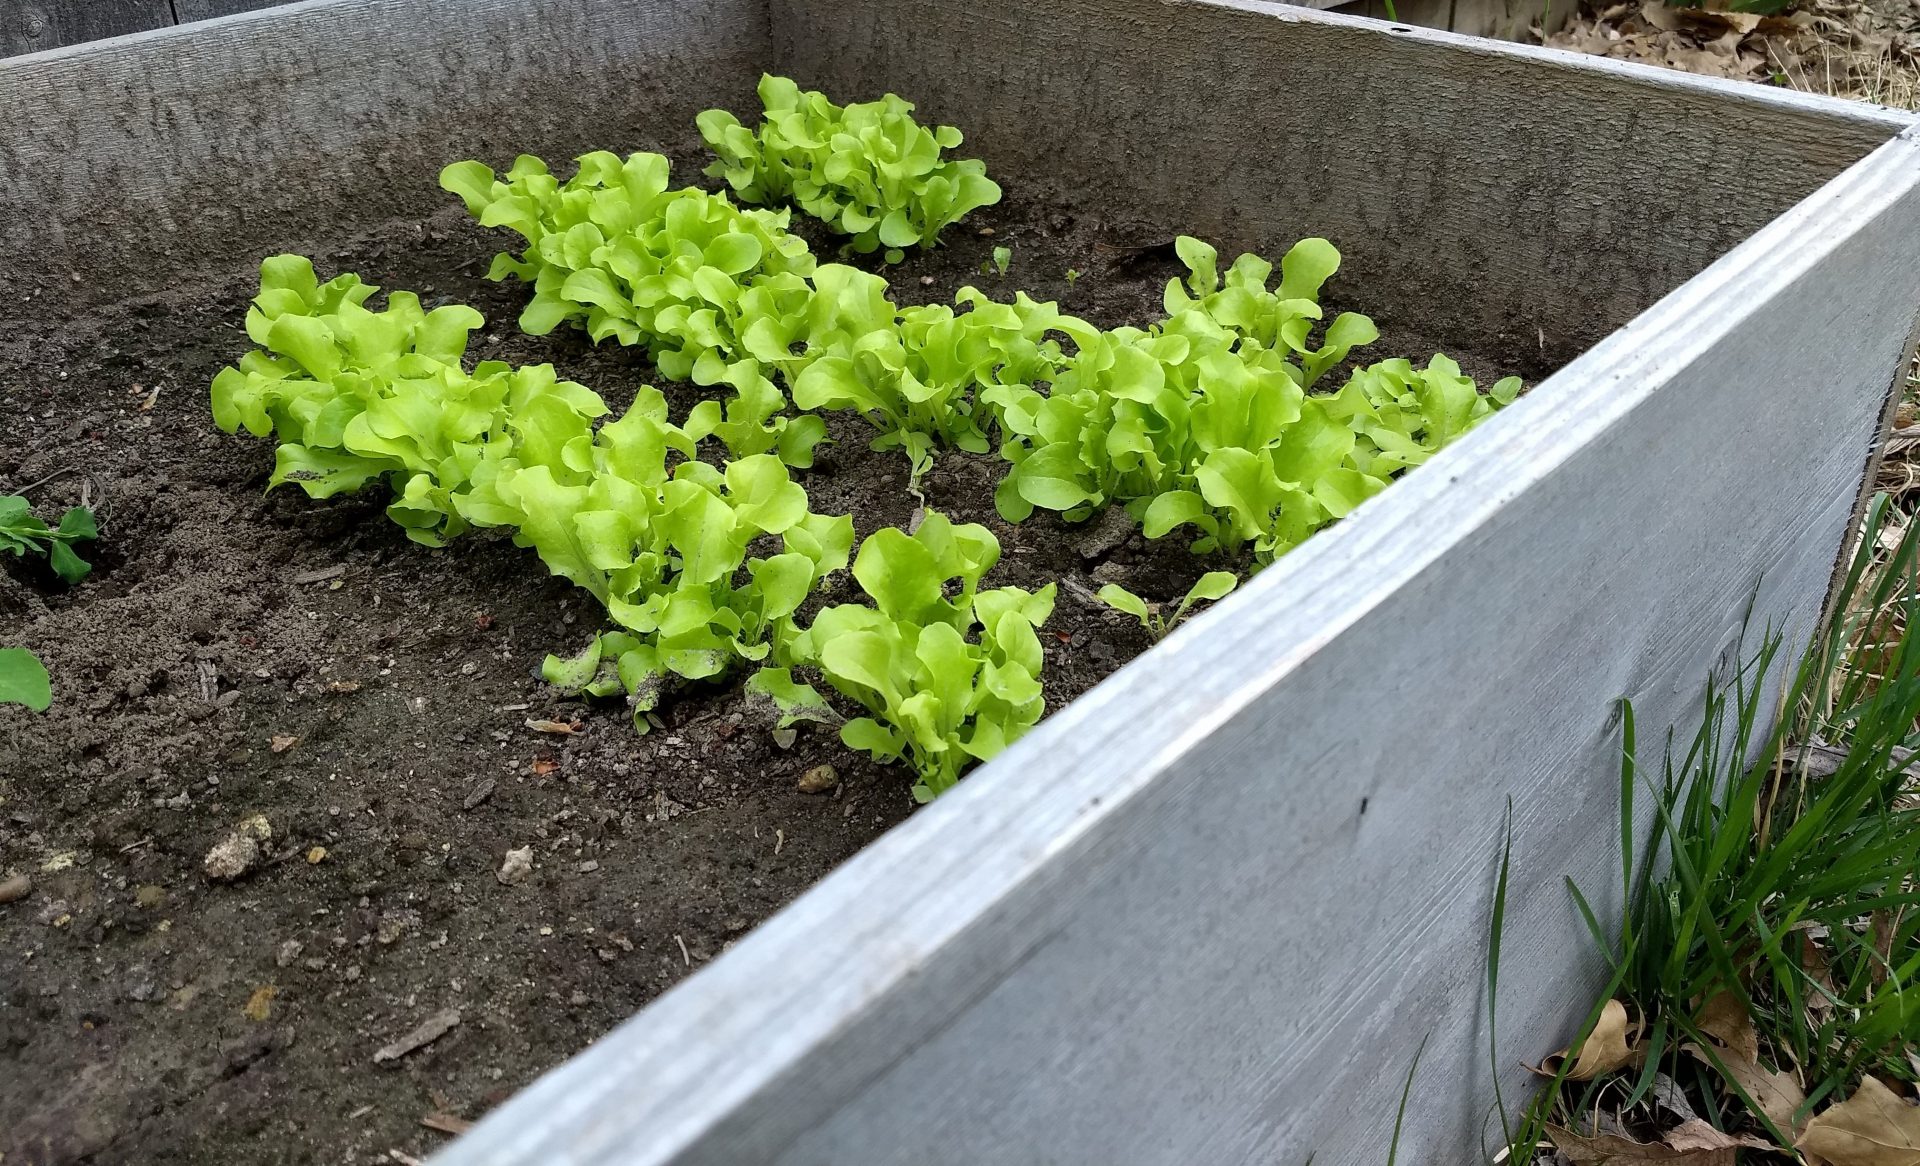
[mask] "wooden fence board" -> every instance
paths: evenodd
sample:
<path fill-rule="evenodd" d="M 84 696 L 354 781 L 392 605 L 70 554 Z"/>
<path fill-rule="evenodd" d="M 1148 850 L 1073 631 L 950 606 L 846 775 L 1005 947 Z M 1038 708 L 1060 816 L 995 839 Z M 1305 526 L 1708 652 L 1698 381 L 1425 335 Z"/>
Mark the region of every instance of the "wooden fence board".
<path fill-rule="evenodd" d="M 169 0 L 11 0 L 0 8 L 0 57 L 57 48 L 97 39 L 170 26 L 176 22 Z"/>
<path fill-rule="evenodd" d="M 202 20 L 244 12 L 255 11 L 288 3 L 292 0 L 172 0 L 179 23 Z"/>

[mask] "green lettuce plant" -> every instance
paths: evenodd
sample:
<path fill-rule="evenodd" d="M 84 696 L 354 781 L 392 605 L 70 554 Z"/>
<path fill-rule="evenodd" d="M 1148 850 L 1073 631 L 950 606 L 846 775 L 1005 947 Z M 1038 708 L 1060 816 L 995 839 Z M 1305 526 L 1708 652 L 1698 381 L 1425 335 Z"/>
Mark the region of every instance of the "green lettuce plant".
<path fill-rule="evenodd" d="M 550 364 L 515 368 L 499 362 L 483 362 L 470 374 L 460 366 L 469 334 L 484 321 L 477 311 L 460 304 L 424 311 L 412 292 L 391 292 L 385 310 L 374 312 L 363 305 L 378 289 L 349 272 L 321 285 L 305 257 L 284 254 L 262 262 L 261 291 L 246 314 L 247 335 L 261 347 L 214 377 L 211 394 L 215 423 L 224 431 L 280 438 L 270 487 L 292 482 L 315 499 L 356 491 L 384 479 L 395 496 L 387 512 L 417 542 L 437 546 L 477 524 L 456 500 L 496 474 L 503 462 L 564 466 L 590 443 L 593 421 L 608 411 L 602 399 L 582 385 L 557 379 Z"/>
<path fill-rule="evenodd" d="M 939 447 L 987 453 L 994 416 L 979 392 L 1008 378 L 1024 380 L 1051 376 L 1063 358 L 1049 331 L 1063 329 L 1067 321 L 1052 303 L 1039 303 L 1020 293 L 1013 304 L 997 303 L 970 286 L 955 297 L 963 312 L 939 304 L 899 308 L 888 298 L 886 280 L 844 265 L 825 264 L 814 273 L 815 293 L 798 325 L 755 321 L 761 349 L 791 380 L 793 402 L 802 409 L 849 409 L 862 415 L 879 431 L 870 448 L 904 450 L 911 466 L 910 488 L 916 488 Z M 790 352 L 795 339 L 805 339 L 801 353 Z"/>
<path fill-rule="evenodd" d="M 281 437 L 273 483 L 292 481 L 319 498 L 386 480 L 395 497 L 387 511 L 417 541 L 434 545 L 474 527 L 509 527 L 517 544 L 534 549 L 550 570 L 595 594 L 621 630 L 590 648 L 592 662 L 549 665 L 561 682 L 611 659 L 642 717 L 667 679 L 717 676 L 737 660 L 762 660 L 792 634 L 792 615 L 826 572 L 845 568 L 852 542 L 851 519 L 814 515 L 776 450 L 797 439 L 809 451 L 824 429 L 816 417 L 775 429 L 767 423 L 777 392 L 749 359 L 726 372 L 740 394 L 725 408 L 705 401 L 684 428 L 669 423 L 664 395 L 644 385 L 623 417 L 595 427 L 608 408 L 590 389 L 556 379 L 549 365 L 520 368 L 483 363 L 470 375 L 459 367 L 467 333 L 481 321 L 469 308 L 421 309 L 416 297 L 395 291 L 381 313 L 363 306 L 373 289 L 346 275 L 321 286 L 306 259 L 284 255 L 263 264 L 263 289 L 248 316 L 249 334 L 266 347 L 216 376 L 212 392 L 216 422 L 223 428 Z M 710 433 L 764 451 L 735 457 L 722 469 L 696 460 L 696 441 Z M 749 559 L 748 546 L 763 535 L 781 538 L 781 553 Z"/>
<path fill-rule="evenodd" d="M 34 711 L 44 711 L 51 705 L 51 690 L 48 672 L 40 660 L 31 652 L 23 648 L 0 648 L 0 704 L 20 704 Z"/>
<path fill-rule="evenodd" d="M 1202 575 L 1179 602 L 1170 615 L 1163 615 L 1159 605 L 1150 603 L 1118 584 L 1106 584 L 1096 593 L 1098 598 L 1109 607 L 1134 617 L 1157 640 L 1164 639 L 1187 615 L 1194 603 L 1219 600 L 1236 588 L 1238 580 L 1231 572 L 1213 571 Z"/>
<path fill-rule="evenodd" d="M 990 759 L 1038 722 L 1044 708 L 1041 678 L 1044 654 L 1035 631 L 1050 616 L 1055 594 L 1053 583 L 1034 593 L 1015 587 L 980 590 L 978 584 L 999 558 L 999 544 L 985 527 L 955 524 L 936 512 L 929 512 L 913 535 L 894 528 L 881 528 L 862 542 L 852 573 L 872 605 L 846 604 L 825 609 L 789 645 L 787 662 L 762 669 L 750 685 L 775 700 L 790 721 L 832 717 L 826 701 L 812 685 L 795 679 L 791 667 L 802 664 L 818 672 L 834 690 L 863 707 L 870 714 L 845 721 L 839 732 L 844 743 L 883 761 L 907 761 L 918 777 L 912 793 L 923 803 L 952 787 L 969 764 Z"/>
<path fill-rule="evenodd" d="M 1044 507 L 1076 521 L 1109 504 L 1121 503 L 1155 539 L 1185 525 L 1196 528 L 1195 552 L 1236 551 L 1250 544 L 1257 563 L 1265 564 L 1377 493 L 1396 475 L 1455 439 L 1518 394 L 1518 379 L 1503 380 L 1486 396 L 1443 355 L 1417 373 L 1407 361 L 1387 361 L 1355 371 L 1341 390 L 1323 393 L 1319 383 L 1357 348 L 1378 338 L 1367 317 L 1342 312 L 1320 332 L 1319 291 L 1338 267 L 1339 255 L 1325 240 L 1304 239 L 1283 258 L 1279 285 L 1269 289 L 1273 265 L 1244 254 L 1222 276 L 1213 247 L 1183 236 L 1176 247 L 1190 274 L 1166 288 L 1167 319 L 1149 330 L 1121 328 L 1084 338 L 1044 393 L 1035 384 L 1003 383 L 983 393 L 1006 434 L 1001 453 L 1012 465 L 996 493 L 997 510 L 1011 522 Z"/>
<path fill-rule="evenodd" d="M 818 91 L 803 91 L 790 79 L 764 74 L 757 89 L 764 109 L 758 130 L 748 129 L 729 111 L 714 109 L 698 115 L 699 133 L 719 159 L 706 173 L 723 179 L 744 203 L 792 202 L 834 230 L 852 237 L 848 246 L 862 254 L 886 247 L 888 262 L 899 262 L 906 247 L 933 245 L 942 229 L 979 207 L 999 202 L 1001 192 L 979 161 L 943 159 L 942 152 L 960 146 L 963 134 L 952 126 L 925 127 L 913 120 L 914 105 L 890 93 L 874 102 L 838 106 Z"/>
<path fill-rule="evenodd" d="M 740 318 L 756 288 L 802 295 L 815 261 L 804 240 L 787 232 L 788 212 L 738 208 L 726 196 L 690 187 L 670 188 L 670 166 L 662 155 L 640 152 L 623 160 L 604 150 L 580 156 L 576 175 L 561 184 L 540 158 L 522 155 L 504 176 L 473 160 L 449 164 L 440 175 L 441 186 L 459 196 L 480 225 L 511 229 L 526 241 L 522 253 L 496 255 L 488 278 L 516 277 L 533 285 L 534 293 L 519 320 L 523 331 L 543 336 L 566 321 L 581 324 L 596 343 L 610 337 L 625 345 L 643 345 L 666 376 L 705 385 L 718 383 L 742 355 Z"/>
<path fill-rule="evenodd" d="M 612 640 L 603 637 L 574 660 L 549 659 L 544 674 L 556 685 L 601 695 L 615 677 L 633 699 L 636 719 L 650 709 L 667 678 L 704 679 L 723 674 L 737 661 L 762 661 L 794 637 L 793 615 L 825 574 L 845 567 L 852 540 L 851 519 L 810 514 L 804 491 L 775 456 L 763 453 L 729 462 L 724 472 L 701 462 L 683 461 L 669 475 L 651 455 L 636 468 L 620 449 L 626 438 L 596 446 L 596 470 L 583 485 L 562 484 L 542 466 L 504 481 L 500 492 L 523 514 L 516 541 L 535 549 L 550 570 L 593 592 L 623 630 Z M 781 553 L 749 558 L 748 545 L 764 535 L 781 536 Z M 615 662 L 614 676 L 600 675 L 599 663 Z M 636 416 L 632 411 L 621 422 L 602 427 L 603 436 Z"/>
<path fill-rule="evenodd" d="M 23 495 L 0 496 L 0 551 L 10 551 L 15 557 L 24 557 L 29 553 L 45 556 L 56 575 L 69 586 L 77 584 L 89 574 L 92 568 L 73 548 L 73 544 L 98 539 L 98 528 L 93 510 L 83 506 L 71 507 L 64 512 L 57 525 L 51 526 L 31 513 L 30 503 Z"/>

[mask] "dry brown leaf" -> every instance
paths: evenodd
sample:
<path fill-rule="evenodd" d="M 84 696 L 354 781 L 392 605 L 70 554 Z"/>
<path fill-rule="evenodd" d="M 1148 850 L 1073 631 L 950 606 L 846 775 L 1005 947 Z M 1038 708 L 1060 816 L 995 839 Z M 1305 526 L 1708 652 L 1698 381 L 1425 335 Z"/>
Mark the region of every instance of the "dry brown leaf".
<path fill-rule="evenodd" d="M 1679 14 L 1662 0 L 1644 0 L 1640 12 L 1640 18 L 1649 25 L 1657 29 L 1672 32 L 1683 26 Z"/>
<path fill-rule="evenodd" d="M 298 736 L 282 735 L 275 735 L 270 738 L 270 748 L 273 753 L 284 753 L 295 745 L 299 740 Z"/>
<path fill-rule="evenodd" d="M 525 723 L 528 728 L 538 732 L 553 734 L 572 734 L 577 732 L 578 726 L 571 722 L 565 722 L 548 719 L 527 719 Z"/>
<path fill-rule="evenodd" d="M 1810 1156 L 1818 1156 L 1834 1166 L 1920 1166 L 1920 1108 L 1908 1103 L 1876 1078 L 1866 1077 L 1851 1098 L 1811 1118 L 1796 1145 Z"/>
<path fill-rule="evenodd" d="M 1749 1135 L 1731 1135 L 1715 1128 L 1700 1118 L 1692 1118 L 1662 1135 L 1663 1142 L 1675 1151 L 1730 1151 L 1737 1148 L 1774 1149 L 1773 1143 L 1765 1139 Z"/>
<path fill-rule="evenodd" d="M 333 693 L 340 694 L 346 694 L 358 691 L 361 686 L 360 681 L 350 680 L 335 680 L 328 683 L 328 690 Z"/>
<path fill-rule="evenodd" d="M 534 759 L 530 767 L 533 774 L 537 776 L 547 776 L 557 771 L 560 767 L 556 761 L 544 758 Z"/>
<path fill-rule="evenodd" d="M 1873 943 L 1873 948 L 1880 958 L 1869 966 L 1869 975 L 1876 987 L 1885 984 L 1892 961 L 1892 945 L 1900 930 L 1899 922 L 1900 912 L 1881 909 L 1872 912 L 1869 918 L 1869 933 Z"/>
<path fill-rule="evenodd" d="M 1711 1038 L 1731 1054 L 1749 1061 L 1758 1061 L 1758 1040 L 1748 1010 L 1735 993 L 1723 990 L 1705 1002 L 1694 1024 L 1699 1032 Z"/>
<path fill-rule="evenodd" d="M 1696 1028 L 1714 1043 L 1714 1051 L 1726 1077 L 1739 1087 L 1782 1134 L 1794 1134 L 1793 1115 L 1806 1098 L 1794 1074 L 1769 1070 L 1759 1062 L 1759 1042 L 1748 1011 L 1735 994 L 1724 991 L 1707 1000 L 1696 1021 Z M 1699 1046 L 1687 1043 L 1683 1050 L 1712 1067 L 1716 1058 Z"/>
<path fill-rule="evenodd" d="M 1678 1146 L 1666 1142 L 1640 1143 L 1615 1135 L 1585 1136 L 1561 1127 L 1549 1125 L 1546 1130 L 1556 1148 L 1575 1166 L 1633 1166 L 1644 1163 L 1683 1163 L 1687 1166 L 1735 1166 L 1737 1147 L 1765 1148 L 1771 1144 L 1748 1138 L 1731 1137 L 1713 1129 L 1704 1122 L 1694 1119 L 1669 1132 L 1668 1139 L 1678 1137 L 1682 1144 Z"/>
<path fill-rule="evenodd" d="M 1590 1080 L 1634 1062 L 1638 1056 L 1631 1043 L 1638 1030 L 1629 1033 L 1628 1016 L 1625 1006 L 1617 1000 L 1608 1000 L 1593 1030 L 1577 1050 L 1563 1050 L 1544 1059 L 1537 1073 L 1548 1076 L 1556 1075 L 1562 1063 L 1571 1058 L 1573 1063 L 1565 1076 L 1571 1080 L 1583 1081 Z"/>

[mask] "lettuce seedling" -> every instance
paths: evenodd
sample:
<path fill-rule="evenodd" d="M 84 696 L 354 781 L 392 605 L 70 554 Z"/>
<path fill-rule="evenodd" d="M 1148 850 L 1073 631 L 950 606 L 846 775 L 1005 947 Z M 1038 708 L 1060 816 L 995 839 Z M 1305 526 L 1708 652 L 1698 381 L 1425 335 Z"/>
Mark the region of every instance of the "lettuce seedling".
<path fill-rule="evenodd" d="M 602 399 L 582 385 L 557 379 L 550 365 L 519 367 L 484 361 L 470 375 L 460 366 L 469 333 L 484 322 L 478 312 L 461 304 L 425 311 L 413 293 L 393 291 L 379 313 L 363 306 L 378 289 L 347 273 L 320 285 L 307 258 L 285 254 L 262 262 L 260 291 L 246 317 L 248 335 L 263 347 L 215 376 L 211 392 L 214 420 L 221 430 L 280 438 L 270 488 L 291 481 L 312 497 L 326 498 L 386 479 L 396 498 L 387 511 L 415 541 L 436 546 L 474 526 L 477 513 L 463 509 L 458 501 L 509 460 L 522 467 L 537 462 L 565 471 L 590 443 L 593 421 L 608 411 Z"/>
<path fill-rule="evenodd" d="M 794 637 L 793 615 L 825 574 L 845 567 L 852 542 L 851 519 L 811 514 L 803 491 L 774 454 L 751 455 L 728 463 L 724 471 L 690 459 L 668 472 L 665 454 L 691 450 L 691 439 L 664 421 L 665 405 L 655 393 L 620 420 L 599 430 L 586 480 L 571 484 L 558 481 L 546 467 L 503 476 L 497 493 L 519 513 L 517 542 L 535 549 L 550 570 L 589 590 L 605 605 L 626 639 L 599 638 L 583 658 L 549 661 L 548 679 L 562 687 L 606 696 L 615 680 L 628 692 L 640 728 L 668 678 L 701 679 L 721 675 L 737 661 L 763 661 Z M 749 544 L 768 534 L 781 536 L 782 552 L 764 558 L 747 556 Z"/>
<path fill-rule="evenodd" d="M 1422 370 L 1403 359 L 1385 360 L 1356 371 L 1343 390 L 1328 400 L 1328 412 L 1351 428 L 1358 439 L 1349 463 L 1366 473 L 1384 478 L 1418 465 L 1517 397 L 1522 386 L 1519 377 L 1507 377 L 1491 385 L 1484 396 L 1451 358 L 1436 354 Z"/>
<path fill-rule="evenodd" d="M 521 254 L 496 256 L 488 278 L 516 277 L 533 284 L 534 294 L 519 320 L 523 331 L 540 336 L 569 321 L 581 324 L 596 342 L 612 337 L 623 345 L 643 344 L 664 375 L 705 385 L 719 383 L 744 352 L 740 318 L 755 287 L 802 295 L 815 261 L 804 240 L 787 232 L 788 212 L 737 208 L 726 196 L 688 187 L 669 189 L 669 162 L 659 154 L 636 153 L 625 159 L 604 151 L 581 156 L 576 174 L 562 185 L 539 158 L 522 155 L 503 177 L 475 161 L 457 162 L 441 171 L 441 187 L 459 195 L 480 225 L 506 227 L 527 241 Z"/>
<path fill-rule="evenodd" d="M 1339 265 L 1339 253 L 1323 239 L 1302 240 L 1282 260 L 1279 287 L 1269 290 L 1272 265 L 1254 255 L 1241 255 L 1223 276 L 1213 247 L 1185 236 L 1176 245 L 1189 274 L 1166 287 L 1167 319 L 1150 330 L 1123 328 L 1083 337 L 1046 392 L 1011 380 L 982 394 L 1006 433 L 1001 452 L 1012 465 L 996 492 L 996 507 L 1008 521 L 1020 521 L 1038 507 L 1076 521 L 1113 502 L 1123 503 L 1151 538 L 1192 525 L 1196 553 L 1252 547 L 1256 563 L 1269 563 L 1514 398 L 1520 382 L 1509 377 L 1485 395 L 1444 356 L 1417 373 L 1406 361 L 1386 361 L 1359 370 L 1335 393 L 1319 391 L 1324 376 L 1378 334 L 1368 318 L 1343 312 L 1316 337 L 1320 290 Z"/>
<path fill-rule="evenodd" d="M 46 557 L 55 574 L 69 586 L 77 584 L 91 572 L 91 566 L 72 549 L 75 543 L 98 539 L 98 528 L 93 510 L 83 506 L 72 507 L 66 510 L 56 526 L 49 527 L 47 523 L 31 514 L 29 501 L 23 495 L 0 496 L 0 551 L 10 551 L 17 557 L 25 557 L 29 552 Z"/>
<path fill-rule="evenodd" d="M 1116 584 L 1106 584 L 1097 593 L 1097 597 L 1110 608 L 1135 617 L 1156 641 L 1164 638 L 1185 618 L 1193 604 L 1200 601 L 1214 601 L 1224 597 L 1237 586 L 1238 580 L 1231 572 L 1215 571 L 1205 574 L 1191 587 L 1170 616 L 1162 616 L 1159 605 L 1150 603 L 1128 590 Z"/>
<path fill-rule="evenodd" d="M 924 127 L 911 117 L 915 106 L 890 93 L 878 101 L 839 107 L 818 91 L 803 91 L 790 79 L 763 74 L 758 89 L 764 112 L 758 131 L 749 129 L 727 110 L 707 110 L 696 119 L 703 139 L 719 158 L 706 173 L 723 179 L 743 202 L 756 204 L 792 202 L 836 231 L 851 236 L 850 248 L 864 254 L 886 247 L 888 262 L 899 262 L 903 247 L 933 245 L 941 230 L 977 208 L 999 202 L 1001 192 L 979 161 L 942 159 L 942 152 L 960 146 L 963 134 L 952 126 Z"/>
<path fill-rule="evenodd" d="M 22 648 L 0 648 L 0 705 L 12 703 L 23 705 L 33 711 L 44 711 L 51 705 L 51 688 L 48 672 L 40 660 L 31 652 Z"/>
<path fill-rule="evenodd" d="M 830 716 L 829 707 L 816 689 L 793 678 L 792 663 L 815 668 L 837 692 L 861 705 L 869 714 L 845 722 L 839 732 L 844 743 L 881 761 L 908 761 L 917 773 L 913 796 L 924 803 L 953 786 L 971 762 L 990 759 L 1036 724 L 1045 708 L 1040 677 L 1045 657 L 1035 631 L 1050 616 L 1055 594 L 1053 583 L 1034 593 L 1015 587 L 980 590 L 977 584 L 998 559 L 1000 547 L 985 526 L 956 524 L 930 510 L 913 535 L 887 527 L 863 540 L 852 573 L 872 605 L 845 604 L 826 609 L 791 643 L 788 663 L 761 670 L 750 687 L 774 699 L 786 715 L 782 723 Z"/>
<path fill-rule="evenodd" d="M 898 308 L 888 297 L 886 280 L 847 266 L 826 263 L 812 277 L 816 290 L 804 322 L 805 349 L 798 355 L 769 354 L 791 377 L 793 402 L 802 409 L 848 409 L 863 415 L 880 433 L 870 448 L 904 450 L 910 462 L 910 488 L 916 489 L 939 447 L 986 453 L 994 414 L 975 397 L 978 389 L 999 384 L 1003 378 L 1049 378 L 1063 358 L 1048 332 L 1065 326 L 1055 305 L 1037 303 L 1021 293 L 1013 304 L 994 303 L 973 287 L 960 290 L 955 302 L 971 310 L 959 312 L 939 304 Z M 774 323 L 767 321 L 758 333 L 777 345 Z"/>

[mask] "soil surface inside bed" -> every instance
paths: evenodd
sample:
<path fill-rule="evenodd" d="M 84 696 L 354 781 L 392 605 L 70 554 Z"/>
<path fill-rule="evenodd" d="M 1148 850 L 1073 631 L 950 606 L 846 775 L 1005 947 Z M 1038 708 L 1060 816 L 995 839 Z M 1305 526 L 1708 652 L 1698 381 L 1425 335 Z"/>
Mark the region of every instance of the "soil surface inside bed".
<path fill-rule="evenodd" d="M 0 1163 L 356 1163 L 430 1153 L 448 1138 L 421 1120 L 474 1119 L 659 995 L 911 811 L 910 775 L 846 751 L 831 730 L 802 726 L 790 749 L 772 741 L 772 709 L 747 702 L 735 685 L 700 687 L 662 702 L 663 730 L 636 736 L 622 704 L 563 699 L 535 677 L 544 653 L 577 651 L 602 624 L 597 604 L 499 534 L 474 534 L 438 551 L 410 543 L 384 515 L 381 492 L 319 503 L 290 488 L 264 493 L 273 443 L 215 431 L 206 398 L 211 376 L 250 348 L 240 324 L 258 275 L 252 266 L 160 298 L 0 337 L 0 493 L 25 487 L 48 518 L 89 491 L 104 520 L 92 577 L 68 591 L 30 564 L 0 562 L 0 641 L 37 650 L 53 673 L 57 704 L 45 715 L 0 709 L 0 876 L 27 874 L 32 891 L 0 908 Z M 1004 546 L 988 585 L 1063 583 L 1045 641 L 1047 705 L 1053 711 L 1150 646 L 1137 624 L 1090 601 L 1105 580 L 1165 600 L 1218 563 L 1106 522 L 1069 527 L 1044 514 L 1011 528 L 992 509 L 999 459 L 945 454 L 928 481 L 928 502 L 958 520 L 988 523 Z M 1020 202 L 1017 194 L 949 231 L 949 245 L 891 272 L 900 302 L 946 302 L 966 282 L 1006 299 L 1018 287 L 1104 326 L 1151 323 L 1175 264 L 1169 235 Z M 663 383 L 642 355 L 566 332 L 530 339 L 513 326 L 526 289 L 481 278 L 508 235 L 474 228 L 457 207 L 319 251 L 321 278 L 349 269 L 381 287 L 473 304 L 489 318 L 468 358 L 552 363 L 623 408 L 637 383 L 660 383 L 680 419 L 699 391 Z M 902 455 L 869 453 L 863 423 L 838 415 L 817 468 L 801 475 L 817 512 L 854 514 L 858 535 L 911 518 Z M 272 829 L 257 868 L 235 883 L 212 884 L 201 869 L 208 851 L 253 814 Z M 451 1008 L 460 1021 L 424 1048 L 378 1064 L 374 1053 Z M 1433 347 L 1389 326 L 1366 355 L 1428 357 Z M 532 845 L 537 865 L 517 886 L 495 878 L 507 850 Z M 799 793 L 800 775 L 825 763 L 839 774 L 831 793 Z M 1004 279 L 978 270 L 996 244 L 1015 255 Z M 1505 371 L 1451 350 L 1483 384 Z M 572 736 L 530 730 L 541 719 L 581 721 Z M 859 597 L 843 573 L 825 601 Z"/>

